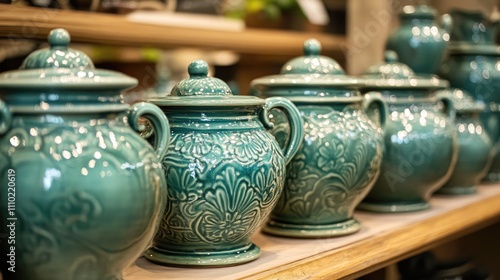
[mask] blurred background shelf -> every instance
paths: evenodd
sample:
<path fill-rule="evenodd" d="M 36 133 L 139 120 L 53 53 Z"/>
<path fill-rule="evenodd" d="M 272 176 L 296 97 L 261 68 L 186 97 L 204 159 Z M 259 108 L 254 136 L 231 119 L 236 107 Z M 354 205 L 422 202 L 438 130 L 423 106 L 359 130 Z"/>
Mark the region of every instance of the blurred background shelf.
<path fill-rule="evenodd" d="M 500 216 L 500 185 L 487 185 L 479 187 L 477 195 L 457 197 L 436 196 L 431 199 L 432 209 L 415 213 L 377 214 L 358 211 L 355 216 L 362 224 L 362 230 L 358 233 L 343 237 L 323 239 L 290 239 L 269 236 L 257 233 L 252 240 L 262 249 L 262 256 L 256 261 L 235 267 L 204 269 L 180 268 L 165 267 L 153 264 L 140 257 L 125 273 L 125 280 L 190 279 L 195 275 L 198 280 L 211 279 L 353 279 L 364 276 L 368 279 L 396 279 L 386 271 L 399 260 L 447 244 L 465 236 L 471 236 L 485 228 L 496 225 L 498 235 Z M 485 264 L 490 270 L 500 273 L 496 267 L 499 259 L 497 254 L 496 259 L 491 252 Z M 500 244 L 489 239 L 491 243 L 489 249 L 499 248 Z"/>
<path fill-rule="evenodd" d="M 166 49 L 185 47 L 190 47 L 233 51 L 242 54 L 272 56 L 285 56 L 289 58 L 302 54 L 301 47 L 304 41 L 312 37 L 317 39 L 322 43 L 324 55 L 338 56 L 342 54 L 341 46 L 345 45 L 345 38 L 341 36 L 318 33 L 307 33 L 277 30 L 269 30 L 249 28 L 240 31 L 214 30 L 165 26 L 133 22 L 128 20 L 127 16 L 98 13 L 36 8 L 0 4 L 0 37 L 7 38 L 12 40 L 33 39 L 45 40 L 47 35 L 52 28 L 65 27 L 71 34 L 72 42 L 98 44 L 118 46 L 152 47 Z"/>

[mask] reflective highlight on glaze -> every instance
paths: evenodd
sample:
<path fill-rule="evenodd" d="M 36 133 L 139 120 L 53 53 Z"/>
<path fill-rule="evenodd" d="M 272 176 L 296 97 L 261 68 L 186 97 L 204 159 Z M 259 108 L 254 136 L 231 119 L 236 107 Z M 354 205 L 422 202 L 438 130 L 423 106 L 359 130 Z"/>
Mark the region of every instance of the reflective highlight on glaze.
<path fill-rule="evenodd" d="M 492 22 L 488 20 L 482 12 L 466 10 L 455 9 L 450 12 L 453 22 L 453 27 L 451 33 L 451 39 L 454 41 L 458 41 L 467 42 L 480 45 L 483 44 L 495 44 L 495 39 L 500 29 L 500 21 Z"/>
<path fill-rule="evenodd" d="M 254 260 L 260 256 L 260 250 L 249 238 L 266 220 L 281 194 L 285 176 L 285 167 L 297 151 L 303 136 L 300 114 L 292 103 L 282 98 L 271 98 L 264 100 L 255 97 L 232 96 L 227 85 L 215 78 L 207 77 L 208 67 L 205 61 L 194 61 L 188 69 L 191 78 L 181 81 L 172 92 L 172 96 L 151 100 L 163 109 L 171 124 L 172 139 L 166 155 L 162 160 L 168 184 L 167 205 L 160 228 L 151 247 L 144 253 L 147 260 L 166 265 L 195 266 L 221 266 L 241 264 Z M 290 132 L 283 150 L 278 145 L 273 136 L 265 130 L 271 127 L 267 114 L 274 108 L 278 108 L 285 113 Z M 227 88 L 229 95 L 221 94 L 221 88 Z M 202 106 L 209 101 L 210 107 Z"/>
<path fill-rule="evenodd" d="M 443 108 L 430 98 L 426 101 L 412 102 L 410 97 L 417 97 L 412 94 L 406 98 L 394 97 L 403 95 L 398 91 L 390 92 L 382 92 L 389 107 L 390 114 L 384 131 L 385 150 L 384 150 L 380 176 L 371 191 L 360 205 L 361 209 L 380 212 L 401 212 L 422 210 L 428 208 L 428 201 L 432 193 L 442 186 L 450 176 L 456 160 L 456 138 L 453 124 L 442 112 Z M 421 93 L 416 95 L 426 95 Z"/>
<path fill-rule="evenodd" d="M 387 49 L 396 51 L 400 57 L 400 61 L 411 67 L 416 73 L 423 74 L 435 74 L 439 68 L 442 61 L 446 46 L 449 39 L 450 23 L 445 14 L 442 19 L 443 26 L 439 27 L 435 22 L 436 13 L 434 9 L 427 5 L 421 5 L 417 6 L 405 6 L 400 15 L 400 25 L 398 29 L 389 36 L 387 43 Z"/>
<path fill-rule="evenodd" d="M 491 141 L 479 119 L 479 112 L 484 111 L 484 104 L 476 101 L 465 91 L 458 89 L 451 89 L 441 93 L 448 95 L 451 90 L 452 99 L 457 112 L 457 116 L 454 120 L 457 133 L 458 151 L 458 156 L 454 171 L 449 180 L 438 192 L 441 194 L 458 195 L 471 194 L 476 192 L 476 187 L 484 176 L 489 168 L 492 159 L 490 155 Z"/>
<path fill-rule="evenodd" d="M 378 175 L 382 151 L 382 135 L 380 127 L 375 124 L 385 119 L 385 106 L 374 93 L 371 99 L 363 99 L 357 88 L 363 81 L 357 78 L 346 76 L 335 60 L 319 55 L 319 43 L 315 40 L 309 40 L 304 43 L 304 56 L 293 59 L 284 65 L 280 75 L 267 76 L 253 80 L 251 84 L 254 94 L 265 97 L 276 96 L 285 97 L 295 103 L 300 110 L 304 124 L 304 134 L 301 147 L 287 168 L 287 177 L 283 193 L 271 215 L 271 219 L 263 229 L 265 233 L 281 236 L 300 238 L 330 237 L 351 234 L 360 230 L 361 226 L 353 217 L 353 210 L 370 189 Z M 273 110 L 270 115 L 274 125 L 272 133 L 281 145 L 286 145 L 286 137 L 289 133 L 285 119 L 279 111 Z M 337 69 L 332 71 L 324 69 Z"/>
<path fill-rule="evenodd" d="M 7 170 L 14 170 L 16 175 L 16 214 L 18 225 L 16 229 L 16 265 L 23 268 L 16 272 L 18 279 L 90 280 L 107 279 L 122 279 L 122 271 L 138 257 L 149 243 L 158 225 L 165 203 L 166 187 L 161 164 L 152 147 L 129 127 L 129 106 L 119 102 L 120 91 L 137 82 L 133 79 L 115 72 L 107 72 L 112 78 L 94 82 L 91 89 L 87 88 L 88 81 L 65 79 L 66 73 L 83 73 L 87 76 L 102 70 L 81 67 L 80 61 L 56 64 L 36 60 L 44 59 L 56 50 L 58 56 L 77 60 L 84 55 L 70 55 L 78 52 L 67 48 L 69 36 L 65 30 L 55 30 L 49 35 L 50 49 L 42 50 L 27 58 L 25 67 L 47 67 L 42 69 L 26 69 L 0 75 L 0 98 L 6 101 L 7 107 L 0 103 L 2 128 L 0 132 L 0 183 L 7 186 Z M 31 73 L 43 73 L 50 77 L 58 77 L 51 84 L 45 76 L 36 81 L 30 78 Z M 159 108 L 148 104 L 141 107 L 149 108 L 149 114 L 158 116 Z M 0 199 L 7 201 L 7 188 L 1 188 Z M 7 204 L 1 204 L 2 215 L 6 217 L 9 210 Z M 16 73 L 18 84 L 9 79 L 12 73 Z M 159 118 L 159 123 L 168 128 L 167 120 Z M 99 93 L 106 93 L 105 103 L 98 97 Z M 165 141 L 169 141 L 167 134 L 161 134 Z M 92 67 L 90 62 L 84 67 Z"/>

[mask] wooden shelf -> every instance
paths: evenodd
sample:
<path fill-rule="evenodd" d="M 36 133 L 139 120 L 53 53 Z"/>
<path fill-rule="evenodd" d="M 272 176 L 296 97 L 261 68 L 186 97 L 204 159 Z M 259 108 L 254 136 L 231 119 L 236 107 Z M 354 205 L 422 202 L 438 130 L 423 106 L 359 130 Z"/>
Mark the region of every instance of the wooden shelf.
<path fill-rule="evenodd" d="M 38 39 L 45 40 L 48 33 L 51 29 L 62 27 L 70 32 L 73 42 L 103 44 L 108 45 L 163 48 L 192 47 L 209 49 L 228 50 L 243 54 L 293 57 L 302 54 L 302 46 L 305 39 L 316 38 L 321 42 L 323 47 L 323 54 L 339 57 L 343 56 L 342 47 L 345 43 L 345 37 L 316 33 L 312 33 L 271 30 L 249 29 L 239 32 L 211 30 L 205 30 L 154 25 L 131 22 L 127 20 L 126 16 L 98 13 L 36 8 L 12 5 L 0 4 L 0 37 L 16 40 L 23 39 Z"/>
<path fill-rule="evenodd" d="M 253 238 L 253 242 L 260 246 L 262 254 L 258 260 L 244 265 L 222 268 L 201 269 L 164 267 L 150 263 L 141 257 L 125 271 L 124 280 L 188 279 L 193 279 L 194 274 L 198 280 L 209 279 L 352 279 L 371 272 L 410 256 L 463 236 L 500 221 L 500 185 L 487 185 L 479 187 L 478 193 L 471 196 L 453 197 L 437 196 L 432 198 L 430 210 L 414 213 L 392 214 L 378 214 L 358 211 L 354 215 L 364 226 L 359 233 L 344 237 L 312 240 L 305 239 L 301 240 L 273 237 L 257 233 Z"/>

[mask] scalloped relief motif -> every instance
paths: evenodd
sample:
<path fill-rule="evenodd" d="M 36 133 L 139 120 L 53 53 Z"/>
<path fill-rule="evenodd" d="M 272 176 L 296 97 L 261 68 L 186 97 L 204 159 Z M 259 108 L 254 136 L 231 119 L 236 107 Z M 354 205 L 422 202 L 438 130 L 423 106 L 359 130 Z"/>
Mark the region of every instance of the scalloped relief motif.
<path fill-rule="evenodd" d="M 163 162 L 166 172 L 168 188 L 168 202 L 161 226 L 156 239 L 163 244 L 190 245 L 206 248 L 215 246 L 226 247 L 247 243 L 252 233 L 256 231 L 265 220 L 281 194 L 284 179 L 285 161 L 281 151 L 272 136 L 266 130 L 248 130 L 241 131 L 197 132 L 173 133 L 169 151 Z"/>

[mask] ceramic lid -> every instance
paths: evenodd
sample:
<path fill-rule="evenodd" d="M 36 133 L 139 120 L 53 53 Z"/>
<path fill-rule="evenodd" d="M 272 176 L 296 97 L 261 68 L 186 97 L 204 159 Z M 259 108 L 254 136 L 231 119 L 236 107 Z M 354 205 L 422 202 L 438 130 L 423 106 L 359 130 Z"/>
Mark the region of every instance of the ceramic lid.
<path fill-rule="evenodd" d="M 471 55 L 479 55 L 496 56 L 500 56 L 500 46 L 492 44 L 481 44 L 481 45 L 473 43 L 467 42 L 451 42 L 447 47 L 447 52 L 452 55 L 458 55 L 462 54 Z"/>
<path fill-rule="evenodd" d="M 346 93 L 342 96 L 331 94 L 328 91 L 343 89 L 356 89 L 363 84 L 363 79 L 347 76 L 344 71 L 336 61 L 325 56 L 320 55 L 321 45 L 316 39 L 309 39 L 304 44 L 304 56 L 292 59 L 283 66 L 279 75 L 271 75 L 255 79 L 251 83 L 252 89 L 266 96 L 280 96 L 288 98 L 294 101 L 312 102 L 321 101 L 326 101 L 326 99 L 338 100 L 345 99 L 345 100 L 354 101 L 362 97 L 356 92 Z"/>
<path fill-rule="evenodd" d="M 413 6 L 412 5 L 404 6 L 402 12 L 400 13 L 400 17 L 403 18 L 414 18 L 429 19 L 433 19 L 435 18 L 437 14 L 436 10 L 432 7 L 424 4 L 425 5 L 421 5 Z"/>
<path fill-rule="evenodd" d="M 423 76 L 418 76 L 410 67 L 405 64 L 398 62 L 398 57 L 397 53 L 391 50 L 387 50 L 385 53 L 385 62 L 371 66 L 366 70 L 363 76 L 366 79 L 364 87 L 372 89 L 390 89 L 399 88 L 401 89 L 416 88 L 425 89 L 423 88 L 434 89 L 445 88 L 448 86 L 448 82 L 439 78 L 435 75 Z"/>
<path fill-rule="evenodd" d="M 169 95 L 163 97 L 159 97 L 148 99 L 148 101 L 160 106 L 177 107 L 186 107 L 231 106 L 261 106 L 265 104 L 265 100 L 257 97 L 249 96 L 233 96 L 230 87 L 223 81 L 214 77 L 208 77 L 208 64 L 202 60 L 195 60 L 188 67 L 188 72 L 190 77 L 181 81 L 174 87 Z"/>
<path fill-rule="evenodd" d="M 455 109 L 458 113 L 463 112 L 461 113 L 474 112 L 482 112 L 485 108 L 485 104 L 482 102 L 475 101 L 473 97 L 466 91 L 461 89 L 455 88 L 451 88 L 453 89 L 449 89 L 442 91 L 438 92 L 436 95 L 438 98 L 441 94 L 443 96 L 450 97 L 451 92 L 451 98 Z"/>
<path fill-rule="evenodd" d="M 137 80 L 118 72 L 106 70 L 96 69 L 90 58 L 82 52 L 69 48 L 70 36 L 68 32 L 64 29 L 53 29 L 48 36 L 49 48 L 38 50 L 30 54 L 24 61 L 19 69 L 0 74 L 0 88 L 17 89 L 77 89 L 115 89 L 120 91 L 137 85 Z"/>

